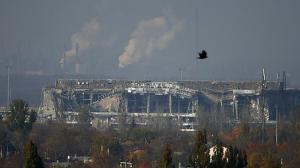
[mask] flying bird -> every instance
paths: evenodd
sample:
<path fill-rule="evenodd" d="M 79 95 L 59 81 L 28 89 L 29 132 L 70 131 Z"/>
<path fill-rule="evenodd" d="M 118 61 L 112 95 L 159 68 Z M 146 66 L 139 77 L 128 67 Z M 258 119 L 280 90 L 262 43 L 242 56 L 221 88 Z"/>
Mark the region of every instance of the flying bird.
<path fill-rule="evenodd" d="M 204 59 L 209 58 L 207 56 L 207 52 L 204 50 L 202 50 L 201 54 L 199 51 L 197 59 Z"/>

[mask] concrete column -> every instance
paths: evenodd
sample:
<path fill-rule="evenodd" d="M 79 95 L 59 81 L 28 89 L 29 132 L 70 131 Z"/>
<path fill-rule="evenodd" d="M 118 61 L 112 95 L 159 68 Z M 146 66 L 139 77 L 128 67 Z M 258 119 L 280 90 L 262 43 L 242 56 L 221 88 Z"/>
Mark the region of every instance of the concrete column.
<path fill-rule="evenodd" d="M 155 101 L 155 112 L 158 112 L 156 113 L 160 112 L 158 100 L 158 98 L 157 98 L 153 101 Z"/>
<path fill-rule="evenodd" d="M 192 108 L 191 113 L 194 113 L 194 102 L 195 101 L 191 100 Z"/>
<path fill-rule="evenodd" d="M 178 97 L 177 106 L 177 113 L 180 113 L 181 112 L 180 107 L 180 97 Z"/>
<path fill-rule="evenodd" d="M 129 99 L 125 98 L 125 111 L 127 114 L 128 110 L 128 100 Z"/>
<path fill-rule="evenodd" d="M 234 102 L 235 110 L 236 120 L 238 121 L 239 120 L 238 111 L 238 100 L 235 100 Z"/>
<path fill-rule="evenodd" d="M 137 103 L 137 96 L 138 95 L 134 94 L 134 109 L 133 107 L 134 111 L 132 112 L 138 112 L 138 111 L 137 108 L 138 110 Z"/>
<path fill-rule="evenodd" d="M 150 111 L 150 94 L 148 94 L 147 97 L 147 113 L 151 112 Z"/>
<path fill-rule="evenodd" d="M 93 104 L 92 103 L 93 97 L 93 93 L 90 93 L 89 99 L 90 97 L 89 105 Z"/>
<path fill-rule="evenodd" d="M 235 114 L 235 119 L 236 117 L 236 111 L 235 106 L 236 98 L 234 94 L 232 101 L 232 112 L 234 116 Z"/>
<path fill-rule="evenodd" d="M 259 112 L 260 108 L 259 110 L 260 105 L 260 100 L 258 96 L 257 99 L 257 106 L 256 107 Z"/>
<path fill-rule="evenodd" d="M 109 118 L 107 116 L 107 123 L 106 121 L 107 125 L 107 129 L 109 126 Z"/>
<path fill-rule="evenodd" d="M 169 94 L 169 113 L 172 113 L 172 96 L 173 95 Z"/>

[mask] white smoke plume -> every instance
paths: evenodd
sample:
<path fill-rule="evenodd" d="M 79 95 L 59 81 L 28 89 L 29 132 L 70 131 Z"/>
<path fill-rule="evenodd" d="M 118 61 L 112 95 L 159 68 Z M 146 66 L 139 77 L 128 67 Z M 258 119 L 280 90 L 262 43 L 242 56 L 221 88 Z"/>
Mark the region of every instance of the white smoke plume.
<path fill-rule="evenodd" d="M 148 57 L 152 56 L 153 51 L 164 50 L 168 45 L 175 37 L 176 33 L 180 30 L 182 24 L 180 21 L 172 22 L 168 20 L 167 16 L 160 16 L 149 20 L 140 22 L 135 30 L 132 34 L 127 46 L 125 48 L 123 53 L 119 57 L 119 68 L 122 68 L 126 66 L 139 61 L 143 57 Z"/>
<path fill-rule="evenodd" d="M 99 30 L 99 23 L 97 20 L 93 19 L 88 22 L 84 24 L 81 30 L 82 31 L 77 32 L 71 36 L 71 42 L 72 46 L 71 49 L 70 49 L 64 53 L 64 57 L 59 61 L 62 62 L 67 61 L 63 59 L 69 59 L 73 57 L 77 54 L 79 54 L 75 52 L 78 52 L 83 51 L 91 47 L 92 43 L 96 40 L 96 36 Z"/>

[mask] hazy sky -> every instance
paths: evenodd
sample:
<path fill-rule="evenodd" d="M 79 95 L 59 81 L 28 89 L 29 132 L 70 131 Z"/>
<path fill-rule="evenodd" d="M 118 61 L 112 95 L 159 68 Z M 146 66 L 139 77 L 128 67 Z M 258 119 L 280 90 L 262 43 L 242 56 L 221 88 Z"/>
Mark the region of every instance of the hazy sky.
<path fill-rule="evenodd" d="M 179 79 L 179 68 L 183 68 L 183 79 L 240 80 L 238 79 L 250 80 L 259 78 L 260 68 L 265 67 L 270 79 L 275 79 L 276 72 L 285 70 L 292 81 L 300 81 L 300 56 L 298 55 L 300 47 L 300 0 L 250 0 L 246 1 L 236 0 L 216 1 L 210 0 L 59 0 L 0 0 L 0 67 L 1 73 L 6 73 L 6 65 L 11 64 L 13 73 L 40 74 L 51 74 L 74 73 L 75 62 L 80 62 L 80 74 L 87 74 L 106 75 L 112 78 L 121 77 L 132 79 Z M 195 59 L 197 52 L 203 49 L 207 50 L 209 59 L 201 61 Z M 64 70 L 60 66 L 60 61 L 65 63 Z"/>

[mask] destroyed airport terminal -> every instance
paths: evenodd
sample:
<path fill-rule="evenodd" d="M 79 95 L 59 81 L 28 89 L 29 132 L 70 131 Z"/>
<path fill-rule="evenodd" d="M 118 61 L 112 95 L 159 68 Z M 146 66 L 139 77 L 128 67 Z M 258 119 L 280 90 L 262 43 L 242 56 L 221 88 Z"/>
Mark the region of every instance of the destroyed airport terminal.
<path fill-rule="evenodd" d="M 168 118 L 178 124 L 182 130 L 194 130 L 198 123 L 197 117 L 199 113 L 215 113 L 215 115 L 222 115 L 225 122 L 230 123 L 238 122 L 243 118 L 247 117 L 249 121 L 255 123 L 264 122 L 271 124 L 275 122 L 277 111 L 282 119 L 288 118 L 292 109 L 300 104 L 300 89 L 286 88 L 286 81 L 263 81 L 247 82 L 213 81 L 189 81 L 167 82 L 145 81 L 111 80 L 101 80 L 61 79 L 56 81 L 55 86 L 49 86 L 44 88 L 42 92 L 42 102 L 39 109 L 39 114 L 40 118 L 53 120 L 62 119 L 67 123 L 74 124 L 78 123 L 78 116 L 79 110 L 84 106 L 93 118 L 92 124 L 97 123 L 97 127 L 107 127 L 120 124 L 120 115 L 125 117 L 128 124 L 133 118 L 137 125 L 151 125 L 157 118 Z"/>

